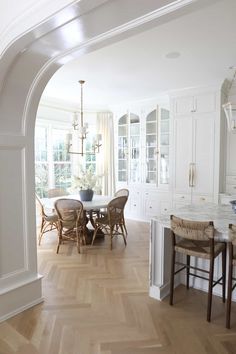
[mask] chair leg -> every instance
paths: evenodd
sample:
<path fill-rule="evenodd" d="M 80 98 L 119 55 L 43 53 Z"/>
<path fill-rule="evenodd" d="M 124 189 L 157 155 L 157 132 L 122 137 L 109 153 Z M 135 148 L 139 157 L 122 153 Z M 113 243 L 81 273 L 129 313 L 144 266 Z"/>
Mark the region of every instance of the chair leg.
<path fill-rule="evenodd" d="M 225 303 L 225 299 L 226 295 L 225 297 L 226 283 L 226 246 L 225 244 L 225 248 L 223 252 L 222 253 L 222 297 L 223 303 Z"/>
<path fill-rule="evenodd" d="M 175 264 L 175 258 L 176 254 L 175 250 L 172 251 L 171 268 L 170 285 L 170 293 L 169 304 L 172 305 L 173 305 L 173 301 L 174 285 L 174 280 Z"/>
<path fill-rule="evenodd" d="M 56 253 L 58 254 L 60 246 L 62 242 L 62 232 L 61 227 L 59 227 L 58 232 L 58 242 L 57 249 Z"/>
<path fill-rule="evenodd" d="M 127 243 L 125 234 L 124 225 L 121 224 L 120 226 L 121 230 L 125 245 L 126 247 Z"/>
<path fill-rule="evenodd" d="M 94 231 L 92 240 L 91 244 L 92 246 L 96 237 L 97 232 L 99 228 L 100 227 L 96 226 Z"/>
<path fill-rule="evenodd" d="M 213 284 L 214 268 L 214 260 L 213 256 L 210 260 L 210 265 L 209 278 L 208 295 L 207 315 L 207 321 L 209 322 L 211 321 L 211 317 L 212 299 Z"/>
<path fill-rule="evenodd" d="M 76 230 L 76 238 L 77 248 L 77 252 L 80 253 L 80 241 L 81 229 L 80 231 Z"/>
<path fill-rule="evenodd" d="M 42 244 L 41 243 L 41 240 L 43 235 L 43 231 L 45 223 L 44 219 L 42 217 L 41 223 L 40 230 L 38 238 L 38 245 Z"/>
<path fill-rule="evenodd" d="M 189 269 L 190 263 L 190 255 L 187 255 L 186 258 L 186 263 L 187 267 L 186 272 L 186 286 L 188 290 L 189 288 L 189 279 L 190 267 Z"/>
<path fill-rule="evenodd" d="M 128 232 L 127 231 L 124 215 L 122 219 L 122 220 L 125 232 L 127 238 Z"/>

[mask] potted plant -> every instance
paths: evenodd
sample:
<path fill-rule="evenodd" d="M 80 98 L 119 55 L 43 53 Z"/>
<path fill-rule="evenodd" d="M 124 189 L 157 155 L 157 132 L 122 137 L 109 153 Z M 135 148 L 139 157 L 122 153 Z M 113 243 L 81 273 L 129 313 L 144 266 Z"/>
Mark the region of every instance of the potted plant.
<path fill-rule="evenodd" d="M 94 171 L 92 170 L 92 166 L 91 166 L 86 170 L 81 170 L 78 176 L 74 176 L 74 182 L 73 184 L 74 188 L 78 189 L 79 187 L 79 192 L 81 201 L 91 201 L 95 192 L 97 192 L 101 191 L 101 184 L 99 183 L 102 176 L 99 175 L 95 175 Z"/>

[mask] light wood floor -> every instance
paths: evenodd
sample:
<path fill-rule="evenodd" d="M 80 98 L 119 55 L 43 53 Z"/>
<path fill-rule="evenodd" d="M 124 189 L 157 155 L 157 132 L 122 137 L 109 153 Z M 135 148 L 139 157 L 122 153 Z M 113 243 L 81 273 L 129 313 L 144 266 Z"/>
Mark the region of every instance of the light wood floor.
<path fill-rule="evenodd" d="M 161 302 L 151 299 L 148 295 L 148 265 L 149 225 L 131 221 L 127 223 L 129 235 L 126 249 L 121 238 L 114 241 L 114 250 L 110 251 L 108 241 L 98 241 L 93 248 L 86 248 L 80 256 L 76 252 L 76 247 L 71 244 L 61 245 L 60 254 L 56 255 L 55 251 L 57 241 L 55 233 L 45 235 L 38 253 L 40 272 L 44 275 L 43 286 L 43 292 L 46 301 L 0 324 L 0 354 L 118 354 L 225 354 L 231 354 L 236 353 L 236 306 L 233 306 L 232 330 L 225 330 L 225 307 L 218 298 L 214 297 L 212 323 L 206 323 L 206 296 L 203 292 L 191 289 L 188 291 L 182 286 L 175 291 L 175 306 L 169 307 L 167 299 Z"/>

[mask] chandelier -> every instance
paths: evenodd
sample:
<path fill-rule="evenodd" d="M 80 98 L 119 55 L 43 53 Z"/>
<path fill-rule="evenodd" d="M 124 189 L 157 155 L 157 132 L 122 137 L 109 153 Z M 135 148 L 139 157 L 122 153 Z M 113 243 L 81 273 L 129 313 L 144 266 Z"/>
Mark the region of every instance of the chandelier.
<path fill-rule="evenodd" d="M 235 70 L 233 78 L 229 87 L 228 98 L 229 96 L 229 101 L 226 103 L 222 105 L 222 106 L 224 110 L 227 121 L 228 130 L 231 132 L 236 133 L 236 70 L 235 66 L 230 68 Z"/>
<path fill-rule="evenodd" d="M 93 141 L 92 146 L 92 151 L 86 151 L 84 147 L 85 141 L 87 137 L 88 133 L 88 124 L 86 123 L 84 124 L 83 100 L 83 84 L 86 82 L 83 80 L 79 80 L 79 83 L 81 87 L 81 92 L 80 113 L 80 119 L 78 119 L 78 115 L 75 111 L 72 124 L 73 130 L 78 132 L 79 146 L 79 151 L 73 151 L 72 146 L 72 134 L 67 134 L 67 149 L 68 153 L 73 154 L 86 155 L 84 154 L 94 155 L 100 151 L 100 147 L 102 146 L 101 141 L 102 137 L 101 134 L 96 134 Z"/>

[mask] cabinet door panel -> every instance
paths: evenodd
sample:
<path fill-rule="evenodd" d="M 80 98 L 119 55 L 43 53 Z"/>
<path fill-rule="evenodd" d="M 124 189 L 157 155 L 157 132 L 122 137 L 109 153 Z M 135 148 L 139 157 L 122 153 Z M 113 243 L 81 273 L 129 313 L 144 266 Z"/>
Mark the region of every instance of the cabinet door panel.
<path fill-rule="evenodd" d="M 214 194 L 214 144 L 215 140 L 214 138 L 215 134 L 214 123 L 214 116 L 205 114 L 198 118 L 194 119 L 194 146 L 193 151 L 194 173 L 194 183 L 193 192 L 200 194 Z"/>
<path fill-rule="evenodd" d="M 186 116 L 175 120 L 175 125 L 174 132 L 175 130 L 174 145 L 174 178 L 173 180 L 175 193 L 190 193 L 191 189 L 189 186 L 189 172 L 190 164 L 192 161 L 192 120 L 190 116 Z"/>
<path fill-rule="evenodd" d="M 192 112 L 194 108 L 194 97 L 192 96 L 187 96 L 183 97 L 179 97 L 175 99 L 175 105 L 174 107 L 175 115 L 184 115 L 188 114 Z"/>
<path fill-rule="evenodd" d="M 216 109 L 216 97 L 215 93 L 210 93 L 206 94 L 198 95 L 195 97 L 194 107 L 194 111 L 195 111 L 198 113 L 203 113 L 214 112 Z"/>

